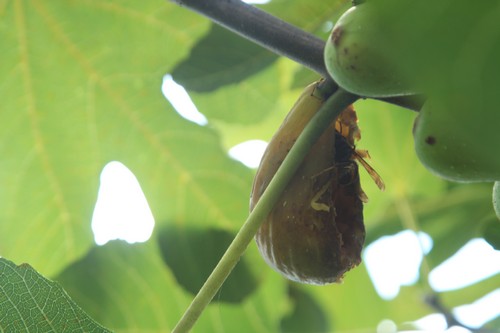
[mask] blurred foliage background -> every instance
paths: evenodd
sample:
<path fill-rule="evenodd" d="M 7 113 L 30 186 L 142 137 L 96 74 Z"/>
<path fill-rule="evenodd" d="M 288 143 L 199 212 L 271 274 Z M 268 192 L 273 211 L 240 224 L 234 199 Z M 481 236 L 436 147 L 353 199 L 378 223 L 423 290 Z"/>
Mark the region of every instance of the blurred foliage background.
<path fill-rule="evenodd" d="M 305 85 L 317 79 L 317 75 L 289 60 L 278 57 L 210 23 L 207 19 L 166 1 L 94 0 L 53 1 L 0 0 L 0 209 L 0 255 L 19 264 L 25 261 L 46 277 L 59 281 L 72 298 L 96 321 L 117 332 L 170 332 L 246 217 L 254 171 L 227 156 L 227 149 L 249 139 L 269 140 Z M 364 264 L 347 274 L 344 284 L 316 287 L 290 283 L 266 266 L 252 243 L 238 266 L 195 327 L 194 332 L 373 332 L 382 319 L 392 319 L 400 328 L 411 327 L 409 323 L 436 311 L 425 302 L 425 297 L 437 294 L 428 285 L 428 271 L 443 262 L 474 237 L 483 237 L 484 228 L 498 225 L 491 203 L 491 184 L 455 184 L 438 179 L 420 165 L 413 150 L 412 125 L 417 113 L 378 101 L 366 100 L 355 103 L 363 135 L 358 148 L 370 150 L 371 163 L 385 181 L 387 190 L 381 194 L 368 176 L 362 173 L 362 184 L 371 201 L 365 207 L 367 245 L 385 235 L 392 235 L 404 230 L 423 231 L 432 237 L 434 246 L 426 258 L 418 283 L 403 288 L 394 300 L 384 300 L 376 293 Z M 150 240 L 139 245 L 116 241 L 97 247 L 90 227 L 102 169 L 110 161 L 121 161 L 137 176 L 157 223 Z M 349 1 L 273 0 L 261 8 L 324 39 L 339 15 L 351 5 Z M 182 118 L 161 94 L 162 77 L 168 73 L 187 89 L 197 107 L 208 119 L 208 126 L 199 126 Z M 500 274 L 470 286 L 438 295 L 447 309 L 472 302 L 500 286 Z M 499 319 L 487 324 L 485 328 L 500 329 Z"/>

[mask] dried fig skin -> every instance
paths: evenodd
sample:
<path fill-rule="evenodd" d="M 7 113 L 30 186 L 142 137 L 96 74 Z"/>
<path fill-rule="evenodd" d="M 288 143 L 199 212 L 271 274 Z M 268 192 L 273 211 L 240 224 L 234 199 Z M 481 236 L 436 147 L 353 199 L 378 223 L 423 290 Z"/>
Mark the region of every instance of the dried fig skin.
<path fill-rule="evenodd" d="M 332 124 L 314 145 L 295 175 L 258 231 L 255 238 L 260 252 L 268 264 L 287 278 L 298 282 L 318 285 L 340 282 L 344 273 L 361 262 L 360 256 L 365 234 L 360 193 L 358 167 L 352 158 L 353 148 L 335 129 L 335 124 Z M 250 205 L 252 210 L 305 125 L 318 109 L 322 102 L 317 105 L 306 104 L 301 97 L 269 144 L 255 178 Z M 335 154 L 337 148 L 343 153 Z M 339 182 L 341 176 L 347 180 Z M 314 104 L 318 101 L 309 100 Z"/>

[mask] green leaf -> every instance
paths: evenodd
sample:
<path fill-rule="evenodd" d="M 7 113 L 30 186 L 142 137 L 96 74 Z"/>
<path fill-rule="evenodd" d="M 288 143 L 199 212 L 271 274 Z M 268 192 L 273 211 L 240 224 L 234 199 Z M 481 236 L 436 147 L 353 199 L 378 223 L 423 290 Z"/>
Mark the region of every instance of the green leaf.
<path fill-rule="evenodd" d="M 18 266 L 4 258 L 0 258 L 0 331 L 5 332 L 103 332 L 110 332 L 90 318 L 67 294 L 60 285 L 43 277 L 26 263 Z"/>
<path fill-rule="evenodd" d="M 433 238 L 433 248 L 428 256 L 434 267 L 452 255 L 472 238 L 480 236 L 482 229 L 487 217 L 491 215 L 491 207 L 488 201 L 489 192 L 487 186 L 482 185 L 462 185 L 454 187 L 441 196 L 426 198 L 417 198 L 413 200 L 396 202 L 387 208 L 386 214 L 380 217 L 376 225 L 370 226 L 367 232 L 367 244 L 384 235 L 393 234 L 404 230 L 404 218 L 408 219 L 417 226 L 419 231 L 424 231 Z"/>
<path fill-rule="evenodd" d="M 4 53 L 0 67 L 2 103 L 0 129 L 0 153 L 3 157 L 0 172 L 0 221 L 0 254 L 18 261 L 29 261 L 47 275 L 53 274 L 86 252 L 93 243 L 90 221 L 98 187 L 99 172 L 106 163 L 113 160 L 121 160 L 143 180 L 148 179 L 143 185 L 157 219 L 162 222 L 172 215 L 183 216 L 186 205 L 178 205 L 175 198 L 204 207 L 204 211 L 187 209 L 199 216 L 215 216 L 225 225 L 233 218 L 221 213 L 211 197 L 215 177 L 221 180 L 221 187 L 248 189 L 236 179 L 216 174 L 229 162 L 213 132 L 187 123 L 170 108 L 161 94 L 160 89 L 163 74 L 188 52 L 190 46 L 205 29 L 207 24 L 175 5 L 161 2 L 134 2 L 50 1 L 28 5 L 23 2 L 8 2 L 3 8 L 0 32 Z M 245 204 L 234 206 L 239 219 L 245 215 Z M 207 158 L 202 165 L 193 164 L 201 158 Z M 192 149 L 184 149 L 189 141 Z"/>
<path fill-rule="evenodd" d="M 172 72 L 173 79 L 187 90 L 198 92 L 211 92 L 225 85 L 241 82 L 250 76 L 272 64 L 277 59 L 276 55 L 248 40 L 241 37 L 230 31 L 217 25 L 212 24 L 211 30 L 192 48 L 189 57 L 176 66 Z"/>
<path fill-rule="evenodd" d="M 268 140 L 272 137 L 305 86 L 297 90 L 290 90 L 290 86 L 293 79 L 293 73 L 299 66 L 286 59 L 279 59 L 274 65 L 237 84 L 225 86 L 210 94 L 200 94 L 194 93 L 190 94 L 198 109 L 209 119 L 209 123 L 219 132 L 224 146 L 228 149 L 244 141 L 257 139 Z M 316 75 L 312 81 L 319 79 Z"/>
<path fill-rule="evenodd" d="M 444 292 L 439 294 L 442 299 L 444 304 L 450 308 L 455 307 L 466 304 L 472 303 L 476 300 L 484 296 L 490 292 L 498 288 L 500 281 L 500 274 L 495 275 L 468 286 L 455 290 Z"/>
<path fill-rule="evenodd" d="M 273 66 L 255 74 L 244 81 L 223 87 L 209 94 L 191 92 L 190 95 L 200 112 L 207 116 L 208 120 L 220 120 L 232 124 L 240 124 L 247 125 L 260 122 L 272 113 L 279 104 L 281 93 L 289 88 L 284 86 L 276 79 L 284 72 L 278 67 Z"/>
<path fill-rule="evenodd" d="M 455 290 L 444 292 L 439 294 L 445 306 L 450 309 L 457 306 L 470 304 L 496 290 L 500 284 L 500 274 L 497 274 L 488 278 L 466 287 Z M 500 328 L 500 323 L 497 316 L 483 326 L 484 329 L 488 329 L 494 332 L 498 331 Z"/>
<path fill-rule="evenodd" d="M 312 82 L 313 82 L 318 79 L 318 74 L 311 70 L 307 68 L 301 67 L 295 73 L 293 81 L 291 84 L 291 88 L 294 89 L 302 89 Z"/>
<path fill-rule="evenodd" d="M 364 187 L 368 192 L 369 202 L 365 207 L 376 206 L 382 203 L 378 201 L 382 197 L 391 200 L 398 200 L 403 197 L 420 196 L 424 195 L 431 196 L 442 193 L 445 183 L 426 170 L 419 162 L 413 147 L 412 127 L 417 113 L 383 102 L 368 99 L 358 101 L 355 106 L 359 120 L 358 126 L 361 130 L 361 140 L 357 143 L 356 148 L 368 150 L 371 156 L 369 162 L 380 175 L 386 184 L 385 192 L 379 191 L 364 171 L 360 171 Z M 386 210 L 383 206 L 378 209 Z"/>
<path fill-rule="evenodd" d="M 172 275 L 165 268 L 154 245 L 150 241 L 146 244 L 130 245 L 120 241 L 114 241 L 103 246 L 94 248 L 85 257 L 66 268 L 55 280 L 62 284 L 69 294 L 89 313 L 95 318 L 117 332 L 131 327 L 141 331 L 150 330 L 157 330 L 170 331 L 188 303 L 189 298 L 177 287 Z"/>
<path fill-rule="evenodd" d="M 101 322 L 119 332 L 127 332 L 132 328 L 141 332 L 163 332 L 171 330 L 191 301 L 192 294 L 180 287 L 168 266 L 163 263 L 158 244 L 152 240 L 147 243 L 132 245 L 117 241 L 95 248 L 84 258 L 69 267 L 56 278 L 80 305 Z M 231 304 L 216 301 L 220 298 L 228 298 L 223 294 L 235 292 L 224 285 L 215 299 L 194 327 L 194 332 L 220 332 L 224 330 L 228 332 L 276 332 L 280 318 L 287 306 L 283 297 L 286 293 L 286 287 L 283 281 L 278 277 L 263 279 L 267 274 L 262 274 L 259 287 L 242 302 Z M 267 270 L 262 261 L 258 265 L 261 271 Z M 257 259 L 254 252 L 252 260 Z"/>
<path fill-rule="evenodd" d="M 322 1 L 285 0 L 274 0 L 262 7 L 265 10 L 275 15 L 281 19 L 291 23 L 307 31 L 317 34 L 321 38 L 325 40 L 333 26 L 331 23 L 336 21 L 341 14 L 351 6 L 351 2 L 346 0 Z"/>
<path fill-rule="evenodd" d="M 497 250 L 500 250 L 500 223 L 496 217 L 495 216 L 491 216 L 484 225 L 482 232 L 483 237 L 491 246 Z"/>
<path fill-rule="evenodd" d="M 281 332 L 285 333 L 302 332 L 325 332 L 330 331 L 327 316 L 320 304 L 312 296 L 312 295 L 302 290 L 297 284 L 290 283 L 289 288 L 289 296 L 293 304 L 293 311 L 282 319 L 281 324 Z"/>
<path fill-rule="evenodd" d="M 274 0 L 262 8 L 272 13 L 281 19 L 300 27 L 305 30 L 314 34 L 323 40 L 327 39 L 334 24 L 343 13 L 351 6 L 351 2 L 345 0 L 327 1 L 329 2 L 321 1 L 283 0 Z M 302 67 L 295 71 L 293 81 L 290 87 L 293 89 L 300 89 L 306 86 L 312 82 L 318 79 L 318 74 L 306 68 Z"/>
<path fill-rule="evenodd" d="M 331 331 L 340 332 L 351 332 L 355 330 L 376 331 L 376 327 L 382 319 L 387 318 L 392 320 L 399 325 L 409 321 L 416 320 L 430 313 L 431 309 L 423 303 L 423 292 L 419 286 L 414 286 L 402 288 L 398 297 L 390 301 L 382 300 L 373 287 L 364 264 L 346 273 L 345 279 L 342 284 L 334 284 L 322 287 L 307 286 L 303 287 L 320 302 L 329 320 Z"/>
<path fill-rule="evenodd" d="M 494 318 L 493 320 L 486 324 L 484 328 L 487 329 L 488 329 L 494 332 L 500 330 L 500 317 L 496 317 L 498 318 Z"/>
<path fill-rule="evenodd" d="M 163 260 L 170 268 L 181 286 L 194 295 L 198 292 L 234 238 L 234 234 L 222 229 L 203 229 L 183 228 L 170 225 L 159 231 L 158 240 Z M 216 301 L 235 303 L 240 302 L 254 292 L 258 284 L 255 273 L 251 271 L 248 261 L 242 258 L 225 281 L 224 286 L 224 293 L 220 294 Z"/>

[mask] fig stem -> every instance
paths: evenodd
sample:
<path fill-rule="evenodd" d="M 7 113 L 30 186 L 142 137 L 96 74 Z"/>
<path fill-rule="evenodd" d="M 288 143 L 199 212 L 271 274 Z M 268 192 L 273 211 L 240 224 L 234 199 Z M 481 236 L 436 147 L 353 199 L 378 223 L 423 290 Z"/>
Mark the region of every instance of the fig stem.
<path fill-rule="evenodd" d="M 255 235 L 258 229 L 275 204 L 313 145 L 327 128 L 347 106 L 355 102 L 359 97 L 338 88 L 325 102 L 306 126 L 291 149 L 256 205 L 213 271 L 173 330 L 173 333 L 189 332 L 205 308 L 210 302 L 234 267 Z"/>

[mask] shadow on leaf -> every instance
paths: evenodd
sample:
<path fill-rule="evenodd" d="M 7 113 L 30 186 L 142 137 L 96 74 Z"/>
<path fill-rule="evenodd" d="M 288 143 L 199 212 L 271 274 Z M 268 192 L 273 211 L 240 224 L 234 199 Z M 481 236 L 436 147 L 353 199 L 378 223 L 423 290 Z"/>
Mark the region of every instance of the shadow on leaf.
<path fill-rule="evenodd" d="M 309 294 L 302 290 L 294 284 L 290 284 L 288 294 L 293 306 L 293 311 L 282 319 L 280 324 L 281 332 L 285 333 L 306 332 L 329 332 L 330 331 L 328 320 L 320 304 Z"/>
<path fill-rule="evenodd" d="M 212 271 L 235 236 L 231 232 L 219 229 L 189 229 L 171 226 L 161 230 L 158 235 L 158 241 L 162 258 L 172 271 L 176 279 L 181 286 L 192 294 L 196 294 Z M 224 283 L 218 294 L 213 301 L 218 301 L 232 303 L 239 303 L 256 289 L 258 281 L 243 257 Z"/>

